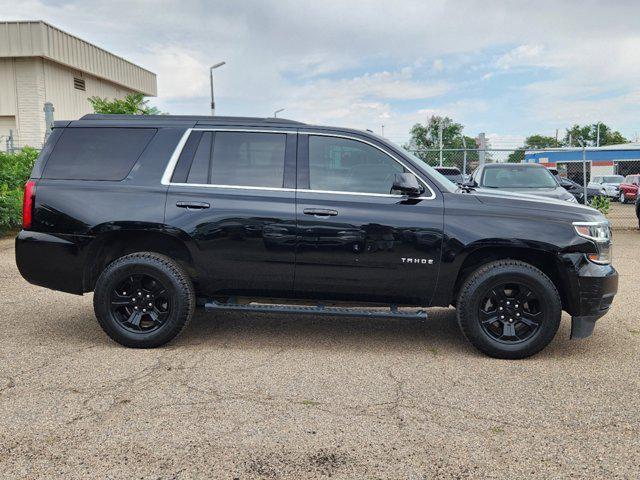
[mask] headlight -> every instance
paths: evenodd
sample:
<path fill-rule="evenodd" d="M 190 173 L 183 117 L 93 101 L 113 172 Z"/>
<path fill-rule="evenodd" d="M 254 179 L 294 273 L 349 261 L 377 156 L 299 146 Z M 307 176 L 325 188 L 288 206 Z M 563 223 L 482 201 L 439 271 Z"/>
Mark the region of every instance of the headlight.
<path fill-rule="evenodd" d="M 587 255 L 588 259 L 593 262 L 599 264 L 607 264 L 611 263 L 612 254 L 611 231 L 610 226 L 608 222 L 573 222 L 574 229 L 578 235 L 593 242 L 598 250 L 598 253 Z"/>

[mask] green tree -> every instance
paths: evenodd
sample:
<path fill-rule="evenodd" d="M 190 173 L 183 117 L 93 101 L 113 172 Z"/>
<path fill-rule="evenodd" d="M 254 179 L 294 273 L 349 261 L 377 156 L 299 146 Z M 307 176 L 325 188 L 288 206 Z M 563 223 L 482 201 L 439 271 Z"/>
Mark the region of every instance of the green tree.
<path fill-rule="evenodd" d="M 165 114 L 154 107 L 148 105 L 148 101 L 142 93 L 128 94 L 124 99 L 115 99 L 111 100 L 95 96 L 88 99 L 92 106 L 95 113 L 102 114 L 123 114 L 146 115 L 156 115 Z"/>
<path fill-rule="evenodd" d="M 410 133 L 411 137 L 409 143 L 404 146 L 426 162 L 432 165 L 438 163 L 439 153 L 433 150 L 439 148 L 439 132 L 440 124 L 442 124 L 443 149 L 463 149 L 466 143 L 466 149 L 473 149 L 477 148 L 475 139 L 464 135 L 464 143 L 462 137 L 463 125 L 453 121 L 450 117 L 435 116 L 431 116 L 428 120 L 426 124 L 417 123 L 411 128 Z M 462 161 L 463 156 L 463 152 L 445 152 L 443 156 L 445 165 L 456 165 Z M 468 161 L 477 161 L 477 152 L 468 152 Z"/>
<path fill-rule="evenodd" d="M 587 146 L 596 146 L 597 140 L 598 124 L 592 124 L 581 126 L 576 124 L 566 130 L 565 139 L 566 144 L 570 146 L 579 146 L 581 141 Z M 603 123 L 599 123 L 600 142 L 600 146 L 620 144 L 630 142 L 618 131 L 613 131 L 611 127 Z"/>
<path fill-rule="evenodd" d="M 537 134 L 529 136 L 525 139 L 524 146 L 528 149 L 536 149 L 553 148 L 558 146 L 562 146 L 562 142 L 558 143 L 555 137 L 541 135 Z"/>

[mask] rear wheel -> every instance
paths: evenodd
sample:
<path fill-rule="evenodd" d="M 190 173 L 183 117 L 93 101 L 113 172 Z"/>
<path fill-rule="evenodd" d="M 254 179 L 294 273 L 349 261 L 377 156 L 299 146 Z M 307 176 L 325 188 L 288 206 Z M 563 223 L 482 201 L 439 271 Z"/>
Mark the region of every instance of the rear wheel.
<path fill-rule="evenodd" d="M 114 261 L 102 272 L 95 286 L 94 301 L 94 310 L 101 327 L 112 339 L 125 346 L 137 348 L 151 348 L 165 344 L 177 336 L 184 328 L 192 316 L 195 304 L 195 296 L 190 279 L 179 264 L 167 257 L 159 254 L 147 252 L 141 252 L 122 257 Z"/>
<path fill-rule="evenodd" d="M 457 303 L 457 314 L 460 327 L 466 338 L 479 350 L 493 357 L 512 359 L 525 358 L 538 352 L 548 345 L 555 335 L 559 326 L 562 308 L 558 291 L 548 277 L 538 269 L 524 262 L 512 260 L 502 260 L 483 265 L 468 277 L 460 291 Z"/>

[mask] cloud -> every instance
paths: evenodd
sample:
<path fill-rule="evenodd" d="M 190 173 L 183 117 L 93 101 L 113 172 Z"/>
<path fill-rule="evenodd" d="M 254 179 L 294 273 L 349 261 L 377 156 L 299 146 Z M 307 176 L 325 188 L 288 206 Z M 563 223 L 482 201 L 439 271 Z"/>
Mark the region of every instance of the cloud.
<path fill-rule="evenodd" d="M 390 126 L 384 130 L 406 136 L 410 125 L 427 111 L 443 112 L 466 124 L 469 130 L 491 131 L 508 135 L 553 129 L 572 119 L 610 118 L 615 127 L 632 133 L 640 129 L 637 112 L 640 69 L 640 2 L 628 0 L 607 3 L 571 1 L 502 2 L 489 6 L 481 0 L 434 1 L 340 0 L 311 1 L 289 0 L 246 0 L 242 2 L 191 0 L 111 0 L 64 0 L 53 2 L 42 0 L 0 0 L 0 7 L 14 19 L 43 19 L 158 73 L 159 97 L 152 102 L 170 113 L 208 113 L 208 65 L 225 59 L 228 63 L 216 74 L 216 98 L 220 114 L 263 115 L 285 106 L 287 115 L 302 120 L 362 126 L 376 124 L 383 118 Z"/>

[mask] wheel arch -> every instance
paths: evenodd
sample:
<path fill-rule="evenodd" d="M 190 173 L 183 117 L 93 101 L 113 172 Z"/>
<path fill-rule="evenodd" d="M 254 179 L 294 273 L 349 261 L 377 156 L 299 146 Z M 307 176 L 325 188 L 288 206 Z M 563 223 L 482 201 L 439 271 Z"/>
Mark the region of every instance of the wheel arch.
<path fill-rule="evenodd" d="M 483 246 L 475 249 L 467 254 L 458 271 L 452 294 L 451 304 L 454 304 L 458 296 L 461 287 L 468 276 L 482 265 L 495 261 L 508 259 L 522 261 L 539 269 L 551 280 L 559 292 L 562 303 L 563 309 L 569 308 L 570 302 L 566 276 L 564 275 L 560 260 L 555 253 L 539 249 L 509 246 Z"/>
<path fill-rule="evenodd" d="M 83 291 L 88 292 L 93 290 L 98 277 L 109 264 L 118 258 L 132 253 L 146 251 L 165 255 L 175 260 L 182 266 L 192 279 L 197 279 L 197 273 L 192 251 L 189 244 L 188 237 L 184 232 L 157 227 L 147 228 L 114 228 L 98 233 L 89 246 L 85 259 L 83 273 Z"/>

